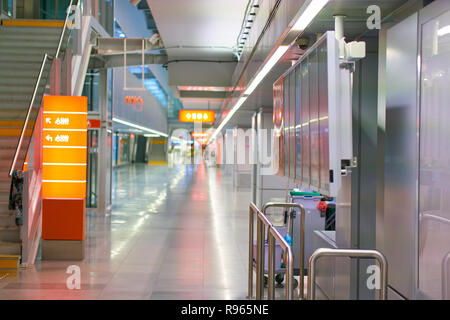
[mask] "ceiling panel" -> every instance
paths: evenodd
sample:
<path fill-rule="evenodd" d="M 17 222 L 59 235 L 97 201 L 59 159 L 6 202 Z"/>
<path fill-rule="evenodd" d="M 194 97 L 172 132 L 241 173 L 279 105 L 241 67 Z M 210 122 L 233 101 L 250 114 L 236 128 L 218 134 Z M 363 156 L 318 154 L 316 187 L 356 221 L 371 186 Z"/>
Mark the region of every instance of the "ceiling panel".
<path fill-rule="evenodd" d="M 222 104 L 223 99 L 208 99 L 188 98 L 180 98 L 183 103 L 184 109 L 192 109 L 219 110 Z"/>
<path fill-rule="evenodd" d="M 168 53 L 169 58 L 187 58 L 191 57 L 198 58 L 217 58 L 221 59 L 228 58 L 233 58 L 232 48 L 236 45 L 236 40 L 239 33 L 247 4 L 245 0 L 167 0 L 147 0 L 160 34 Z"/>

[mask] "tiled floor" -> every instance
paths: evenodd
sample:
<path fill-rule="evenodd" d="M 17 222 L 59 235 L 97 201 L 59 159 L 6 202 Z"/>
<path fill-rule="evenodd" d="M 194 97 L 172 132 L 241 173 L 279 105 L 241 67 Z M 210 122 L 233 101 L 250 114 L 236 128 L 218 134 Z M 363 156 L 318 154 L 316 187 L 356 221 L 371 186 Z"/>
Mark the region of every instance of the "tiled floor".
<path fill-rule="evenodd" d="M 86 258 L 82 261 L 38 261 L 34 267 L 20 272 L 17 277 L 0 280 L 0 299 L 245 299 L 247 287 L 248 206 L 250 199 L 250 189 L 235 189 L 232 185 L 231 175 L 226 175 L 224 170 L 201 166 L 155 167 L 144 165 L 134 165 L 114 170 L 113 197 L 113 207 L 111 215 L 103 215 L 89 212 L 87 223 Z M 66 286 L 66 267 L 74 264 L 81 268 L 81 290 L 69 290 Z"/>

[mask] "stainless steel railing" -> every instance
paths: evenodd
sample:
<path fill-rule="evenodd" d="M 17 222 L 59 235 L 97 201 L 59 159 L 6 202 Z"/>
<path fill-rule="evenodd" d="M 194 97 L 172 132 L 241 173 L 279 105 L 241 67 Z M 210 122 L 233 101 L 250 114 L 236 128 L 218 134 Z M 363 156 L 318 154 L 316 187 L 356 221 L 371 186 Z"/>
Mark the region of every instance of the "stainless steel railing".
<path fill-rule="evenodd" d="M 9 173 L 9 177 L 11 177 L 15 169 L 17 163 L 17 159 L 23 144 L 24 137 L 31 113 L 41 81 L 42 77 L 47 61 L 47 60 L 51 60 L 58 59 L 61 50 L 62 44 L 67 27 L 69 17 L 72 5 L 74 0 L 71 0 L 68 7 L 66 16 L 63 28 L 58 42 L 58 46 L 56 52 L 55 57 L 50 56 L 46 53 L 44 55 L 40 70 L 37 79 L 29 106 L 27 112 L 16 149 L 13 158 L 10 168 Z"/>
<path fill-rule="evenodd" d="M 278 231 L 274 228 L 272 224 L 262 212 L 258 209 L 254 203 L 251 203 L 249 207 L 249 250 L 248 273 L 248 299 L 253 299 L 253 266 L 254 218 L 256 212 L 257 224 L 256 259 L 256 300 L 262 300 L 264 296 L 264 275 L 265 253 L 265 229 L 267 226 L 268 232 L 268 264 L 269 284 L 268 299 L 273 299 L 274 295 L 273 286 L 274 286 L 275 250 L 275 241 L 277 241 L 283 249 L 286 255 L 286 275 L 285 298 L 290 301 L 293 296 L 293 288 L 292 284 L 293 278 L 293 254 L 290 246 Z"/>
<path fill-rule="evenodd" d="M 388 266 L 387 261 L 385 257 L 381 252 L 374 250 L 346 249 L 338 249 L 320 248 L 315 251 L 312 255 L 309 260 L 308 267 L 308 290 L 307 295 L 309 300 L 315 300 L 315 294 L 316 286 L 315 282 L 316 278 L 316 261 L 320 258 L 325 256 L 332 257 L 366 258 L 373 258 L 377 260 L 380 266 L 380 270 L 381 286 L 379 294 L 379 300 L 387 300 Z"/>
<path fill-rule="evenodd" d="M 286 277 L 285 294 L 286 300 L 292 300 L 293 296 L 293 285 L 294 273 L 293 256 L 292 252 L 291 247 L 287 242 L 275 228 L 271 227 L 268 231 L 268 296 L 268 300 L 273 300 L 275 297 L 275 285 L 274 287 L 275 279 L 275 241 L 277 241 L 283 249 L 286 254 Z M 264 267 L 264 258 L 261 263 Z M 260 287 L 264 287 L 261 284 Z"/>
<path fill-rule="evenodd" d="M 17 159 L 21 149 L 23 142 L 24 137 L 27 127 L 32 109 L 35 102 L 36 97 L 40 84 L 42 77 L 47 61 L 54 59 L 46 53 L 43 58 L 40 70 L 37 79 L 33 92 L 31 100 L 28 108 L 23 127 L 22 128 L 18 143 L 16 148 L 10 168 L 9 173 L 9 177 L 11 177 L 14 171 L 16 165 Z"/>
<path fill-rule="evenodd" d="M 62 46 L 62 44 L 66 30 L 67 30 L 67 26 L 69 18 L 69 17 L 73 3 L 74 0 L 71 0 L 70 1 L 69 6 L 68 6 L 65 20 L 64 24 L 63 29 L 60 36 L 57 49 L 55 56 L 57 58 L 59 58 L 59 54 Z M 75 1 L 79 1 L 77 0 L 75 0 Z"/>
<path fill-rule="evenodd" d="M 293 203 L 288 203 L 270 202 L 263 205 L 262 209 L 262 213 L 266 216 L 267 209 L 275 207 L 280 208 L 284 208 L 299 209 L 300 215 L 300 236 L 299 234 L 300 239 L 298 240 L 300 244 L 299 259 L 299 298 L 304 300 L 304 262 L 305 240 L 305 214 L 306 212 L 304 208 L 301 204 Z M 288 215 L 289 222 L 288 223 L 288 230 L 290 231 L 292 224 L 292 219 L 290 215 Z M 269 294 L 271 294 L 271 289 L 274 293 L 274 287 L 269 287 Z M 293 241 L 297 241 L 295 238 Z"/>

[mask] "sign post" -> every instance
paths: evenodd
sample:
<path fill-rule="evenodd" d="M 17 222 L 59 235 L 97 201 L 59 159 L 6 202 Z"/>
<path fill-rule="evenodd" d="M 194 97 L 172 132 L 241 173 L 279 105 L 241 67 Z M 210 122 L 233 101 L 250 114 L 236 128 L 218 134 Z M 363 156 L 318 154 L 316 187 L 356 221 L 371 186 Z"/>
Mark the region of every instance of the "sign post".
<path fill-rule="evenodd" d="M 87 154 L 87 97 L 63 96 L 44 96 L 43 105 L 43 175 L 42 180 L 43 184 L 42 191 L 43 204 L 42 229 L 42 258 L 48 260 L 81 260 L 84 256 L 85 220 L 86 176 Z"/>

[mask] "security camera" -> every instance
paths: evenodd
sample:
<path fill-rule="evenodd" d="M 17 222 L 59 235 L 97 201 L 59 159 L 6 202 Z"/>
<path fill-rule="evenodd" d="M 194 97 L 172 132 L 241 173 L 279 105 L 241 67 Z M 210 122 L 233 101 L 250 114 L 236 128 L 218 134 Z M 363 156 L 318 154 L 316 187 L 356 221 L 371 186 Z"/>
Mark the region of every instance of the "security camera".
<path fill-rule="evenodd" d="M 310 42 L 308 38 L 298 38 L 296 41 L 297 46 L 301 49 L 304 50 L 308 49 L 309 43 Z"/>

